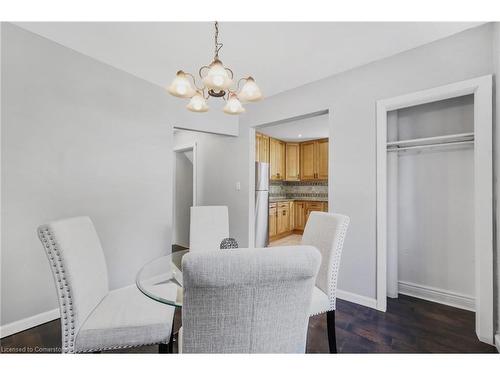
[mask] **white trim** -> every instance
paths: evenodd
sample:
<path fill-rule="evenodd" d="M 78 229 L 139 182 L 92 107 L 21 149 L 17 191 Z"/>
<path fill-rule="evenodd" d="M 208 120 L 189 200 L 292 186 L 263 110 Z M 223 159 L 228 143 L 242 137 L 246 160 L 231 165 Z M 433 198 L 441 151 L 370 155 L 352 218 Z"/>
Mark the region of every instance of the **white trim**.
<path fill-rule="evenodd" d="M 193 142 L 193 143 L 174 148 L 174 153 L 177 152 L 183 152 L 191 150 L 193 151 L 193 206 L 197 206 L 197 173 L 197 141 Z M 174 166 L 174 179 L 175 177 L 175 164 Z"/>
<path fill-rule="evenodd" d="M 466 295 L 442 289 L 409 282 L 398 281 L 398 288 L 399 294 L 401 294 L 423 299 L 430 301 L 463 309 L 471 311 L 475 311 L 475 300 L 473 296 Z"/>
<path fill-rule="evenodd" d="M 336 293 L 336 297 L 339 299 L 343 300 L 364 306 L 374 309 L 378 308 L 377 307 L 377 301 L 376 299 L 360 295 L 345 291 L 337 289 Z"/>
<path fill-rule="evenodd" d="M 493 294 L 493 208 L 492 145 L 492 75 L 480 77 L 392 98 L 377 101 L 377 214 L 377 310 L 386 311 L 387 287 L 386 283 L 387 271 L 387 112 L 394 110 L 466 95 L 474 94 L 474 192 L 475 202 L 474 207 L 475 225 L 475 287 L 476 309 L 476 334 L 481 341 L 492 344 L 494 339 Z"/>
<path fill-rule="evenodd" d="M 495 337 L 495 345 L 498 352 L 500 353 L 500 334 L 496 334 Z"/>
<path fill-rule="evenodd" d="M 58 308 L 48 311 L 26 318 L 6 324 L 0 327 L 0 337 L 3 338 L 11 335 L 25 330 L 48 322 L 56 319 L 60 318 L 60 312 Z"/>

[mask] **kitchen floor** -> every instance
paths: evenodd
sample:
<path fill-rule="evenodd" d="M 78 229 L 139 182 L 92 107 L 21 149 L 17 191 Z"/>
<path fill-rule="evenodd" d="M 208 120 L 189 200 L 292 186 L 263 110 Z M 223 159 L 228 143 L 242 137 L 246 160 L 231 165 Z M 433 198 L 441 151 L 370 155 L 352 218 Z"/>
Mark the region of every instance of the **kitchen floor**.
<path fill-rule="evenodd" d="M 285 246 L 291 246 L 300 245 L 302 239 L 302 235 L 298 234 L 291 234 L 291 235 L 278 239 L 269 243 L 268 247 Z"/>

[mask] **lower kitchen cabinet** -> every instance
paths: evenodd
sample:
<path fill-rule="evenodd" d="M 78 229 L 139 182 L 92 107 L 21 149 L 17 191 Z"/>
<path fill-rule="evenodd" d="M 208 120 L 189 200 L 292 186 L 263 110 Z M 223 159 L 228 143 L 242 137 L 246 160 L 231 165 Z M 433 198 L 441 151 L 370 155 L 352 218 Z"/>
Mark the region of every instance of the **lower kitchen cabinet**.
<path fill-rule="evenodd" d="M 294 232 L 298 233 L 302 233 L 310 213 L 314 211 L 328 211 L 328 206 L 327 202 L 315 201 L 284 201 L 269 204 L 269 237 L 270 241 L 286 236 Z"/>
<path fill-rule="evenodd" d="M 269 218 L 268 222 L 269 228 L 269 238 L 275 237 L 277 233 L 277 214 L 276 203 L 272 203 L 269 207 Z"/>

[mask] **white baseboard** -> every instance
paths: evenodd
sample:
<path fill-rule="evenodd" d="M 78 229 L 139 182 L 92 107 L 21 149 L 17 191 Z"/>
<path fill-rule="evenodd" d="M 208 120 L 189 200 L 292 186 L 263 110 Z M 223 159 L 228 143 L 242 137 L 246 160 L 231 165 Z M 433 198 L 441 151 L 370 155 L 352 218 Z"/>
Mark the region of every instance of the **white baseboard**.
<path fill-rule="evenodd" d="M 0 339 L 22 331 L 59 318 L 60 314 L 59 308 L 51 310 L 23 319 L 6 324 L 0 327 Z"/>
<path fill-rule="evenodd" d="M 471 311 L 475 311 L 475 300 L 473 297 L 437 288 L 417 284 L 409 282 L 403 282 L 398 282 L 399 293 L 405 295 L 411 296 L 455 307 Z"/>
<path fill-rule="evenodd" d="M 377 304 L 376 299 L 352 293 L 337 289 L 336 294 L 337 298 L 364 306 L 375 309 Z"/>

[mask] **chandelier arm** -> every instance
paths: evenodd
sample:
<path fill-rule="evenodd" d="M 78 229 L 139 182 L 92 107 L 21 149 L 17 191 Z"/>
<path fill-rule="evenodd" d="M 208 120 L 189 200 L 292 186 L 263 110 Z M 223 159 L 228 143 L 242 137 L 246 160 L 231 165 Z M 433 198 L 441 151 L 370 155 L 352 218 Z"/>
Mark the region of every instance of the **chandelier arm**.
<path fill-rule="evenodd" d="M 196 80 L 195 78 L 191 73 L 185 72 L 185 74 L 192 78 L 193 82 L 193 84 L 197 90 L 202 90 L 204 89 L 204 85 L 202 88 L 198 87 L 197 82 L 196 84 Z"/>
<path fill-rule="evenodd" d="M 198 72 L 201 79 L 203 79 L 204 78 L 202 74 L 203 69 L 209 69 L 209 67 L 207 66 L 202 66 L 199 70 L 199 72 Z"/>
<path fill-rule="evenodd" d="M 231 75 L 231 79 L 235 78 L 234 77 L 234 74 L 232 70 L 230 68 L 226 67 L 223 68 L 228 71 L 229 71 Z"/>

